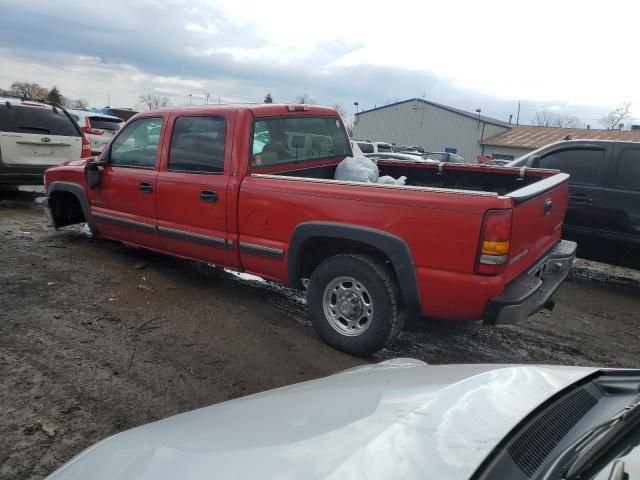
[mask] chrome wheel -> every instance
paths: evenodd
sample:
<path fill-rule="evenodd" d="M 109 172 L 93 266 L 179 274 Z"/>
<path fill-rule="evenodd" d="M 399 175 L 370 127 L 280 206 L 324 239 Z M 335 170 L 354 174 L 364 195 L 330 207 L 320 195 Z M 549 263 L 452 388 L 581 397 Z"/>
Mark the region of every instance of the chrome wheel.
<path fill-rule="evenodd" d="M 326 286 L 323 297 L 323 307 L 325 316 L 332 328 L 342 335 L 351 336 L 357 336 L 365 333 L 372 323 L 374 310 L 373 302 L 369 293 L 362 283 L 352 277 L 342 276 L 334 279 Z"/>

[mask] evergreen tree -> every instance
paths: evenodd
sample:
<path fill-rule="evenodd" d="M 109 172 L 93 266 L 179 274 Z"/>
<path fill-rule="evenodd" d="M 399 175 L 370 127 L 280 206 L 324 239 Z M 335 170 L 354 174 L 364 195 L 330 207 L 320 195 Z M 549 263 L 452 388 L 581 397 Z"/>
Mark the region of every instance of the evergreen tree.
<path fill-rule="evenodd" d="M 63 102 L 63 98 L 57 86 L 53 86 L 53 88 L 51 89 L 47 95 L 47 101 L 48 101 L 55 104 L 62 104 Z"/>
<path fill-rule="evenodd" d="M 264 103 L 273 103 L 273 99 L 270 93 L 271 92 L 267 93 L 267 94 L 264 99 Z"/>

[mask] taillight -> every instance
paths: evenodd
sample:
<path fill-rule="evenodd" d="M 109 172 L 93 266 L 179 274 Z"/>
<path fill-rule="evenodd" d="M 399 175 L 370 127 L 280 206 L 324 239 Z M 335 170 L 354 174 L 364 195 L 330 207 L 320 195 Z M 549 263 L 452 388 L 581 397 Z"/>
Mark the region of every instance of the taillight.
<path fill-rule="evenodd" d="M 98 135 L 102 135 L 104 132 L 100 130 L 92 129 L 88 116 L 85 119 L 85 125 L 81 127 L 81 131 L 85 134 Z"/>
<path fill-rule="evenodd" d="M 512 216 L 512 209 L 506 210 L 490 210 L 486 213 L 483 224 L 479 243 L 476 272 L 480 274 L 491 275 L 496 275 L 501 273 L 505 270 L 509 254 L 511 236 Z"/>
<path fill-rule="evenodd" d="M 89 140 L 88 140 L 83 134 L 82 139 L 81 158 L 84 158 L 92 156 L 91 147 Z"/>

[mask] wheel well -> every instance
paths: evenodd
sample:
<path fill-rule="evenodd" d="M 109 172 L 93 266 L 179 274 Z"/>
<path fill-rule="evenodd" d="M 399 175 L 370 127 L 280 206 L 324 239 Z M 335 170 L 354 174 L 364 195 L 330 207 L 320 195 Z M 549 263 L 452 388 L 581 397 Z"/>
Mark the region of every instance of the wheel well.
<path fill-rule="evenodd" d="M 53 192 L 49 196 L 49 206 L 55 222 L 55 226 L 58 227 L 86 222 L 86 220 L 79 200 L 75 194 L 67 191 L 58 190 Z"/>
<path fill-rule="evenodd" d="M 339 254 L 366 254 L 377 258 L 386 263 L 390 264 L 390 260 L 384 252 L 370 244 L 353 240 L 329 237 L 314 237 L 304 241 L 300 249 L 301 255 L 299 262 L 299 274 L 298 278 L 308 279 L 321 262 L 330 257 Z M 392 265 L 390 270 L 394 271 Z"/>

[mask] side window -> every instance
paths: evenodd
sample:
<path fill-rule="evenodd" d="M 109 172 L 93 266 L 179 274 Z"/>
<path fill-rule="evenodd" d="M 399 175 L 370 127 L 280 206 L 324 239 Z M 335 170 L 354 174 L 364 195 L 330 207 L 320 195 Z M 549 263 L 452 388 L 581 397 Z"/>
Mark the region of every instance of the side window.
<path fill-rule="evenodd" d="M 616 176 L 615 186 L 618 188 L 634 190 L 640 190 L 640 150 L 632 149 L 624 150 L 619 161 Z"/>
<path fill-rule="evenodd" d="M 598 185 L 604 165 L 605 150 L 597 149 L 568 149 L 549 153 L 540 159 L 539 168 L 557 169 L 570 175 L 570 183 L 590 185 Z"/>
<path fill-rule="evenodd" d="M 162 124 L 162 118 L 157 118 L 153 117 L 140 119 L 130 123 L 114 141 L 110 150 L 109 162 L 111 165 L 118 166 L 138 168 L 155 168 L 159 141 Z"/>
<path fill-rule="evenodd" d="M 191 117 L 179 117 L 175 120 L 169 157 L 169 170 L 174 171 L 205 173 L 222 173 L 224 169 L 226 130 L 226 122 L 224 118 L 217 117 L 193 116 Z"/>

